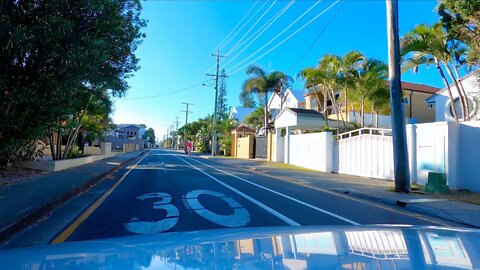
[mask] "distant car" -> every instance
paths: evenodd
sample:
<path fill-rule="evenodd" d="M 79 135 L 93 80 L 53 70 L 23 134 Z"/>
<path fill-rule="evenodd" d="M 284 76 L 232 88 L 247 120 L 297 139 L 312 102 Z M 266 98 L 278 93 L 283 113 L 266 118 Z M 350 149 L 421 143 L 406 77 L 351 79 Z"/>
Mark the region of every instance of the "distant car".
<path fill-rule="evenodd" d="M 223 229 L 136 236 L 59 244 L 0 251 L 0 269 L 480 269 L 480 230 L 415 226 L 327 226 L 325 227 L 275 227 Z"/>

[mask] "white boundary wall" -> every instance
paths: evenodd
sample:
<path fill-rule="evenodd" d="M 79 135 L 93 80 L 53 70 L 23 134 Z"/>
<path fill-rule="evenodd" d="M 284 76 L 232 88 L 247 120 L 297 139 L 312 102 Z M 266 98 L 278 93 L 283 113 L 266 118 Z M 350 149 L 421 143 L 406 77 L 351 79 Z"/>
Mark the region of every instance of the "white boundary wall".
<path fill-rule="evenodd" d="M 324 172 L 332 172 L 333 166 L 333 137 L 331 132 L 323 132 L 321 133 L 315 133 L 296 135 L 290 135 L 290 152 L 289 162 L 290 164 L 307 168 Z"/>
<path fill-rule="evenodd" d="M 439 172 L 447 174 L 447 184 L 452 190 L 465 189 L 480 192 L 480 120 L 458 124 L 453 122 L 439 122 L 407 125 L 407 143 L 409 158 L 410 177 L 412 182 L 424 185 L 428 180 L 428 172 Z M 290 164 L 325 172 L 331 172 L 384 179 L 393 180 L 394 175 L 393 166 L 393 142 L 389 132 L 377 132 L 374 134 L 362 134 L 334 141 L 332 134 L 327 132 L 296 135 L 290 135 L 289 160 Z M 277 144 L 281 149 L 289 147 L 281 137 L 282 143 Z"/>

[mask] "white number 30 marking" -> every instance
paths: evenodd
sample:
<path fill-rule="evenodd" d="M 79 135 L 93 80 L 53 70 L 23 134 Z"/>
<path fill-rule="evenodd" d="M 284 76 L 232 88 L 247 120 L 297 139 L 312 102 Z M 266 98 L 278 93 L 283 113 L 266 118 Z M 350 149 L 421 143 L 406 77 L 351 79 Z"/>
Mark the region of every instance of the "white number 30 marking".
<path fill-rule="evenodd" d="M 232 198 L 218 192 L 206 190 L 194 190 L 186 194 L 185 199 L 187 206 L 200 216 L 214 223 L 228 227 L 236 227 L 245 226 L 250 220 L 250 216 L 247 210 Z M 179 219 L 179 210 L 171 203 L 172 197 L 170 194 L 162 192 L 158 192 L 154 193 L 146 193 L 136 198 L 142 201 L 149 199 L 157 199 L 153 204 L 153 208 L 166 211 L 166 215 L 164 219 L 157 221 L 150 222 L 137 220 L 139 218 L 132 218 L 130 222 L 124 224 L 124 228 L 132 233 L 143 234 L 154 234 L 169 230 L 175 226 Z M 222 215 L 214 213 L 205 208 L 199 201 L 198 198 L 201 195 L 210 195 L 224 200 L 234 211 L 234 213 L 230 215 Z"/>

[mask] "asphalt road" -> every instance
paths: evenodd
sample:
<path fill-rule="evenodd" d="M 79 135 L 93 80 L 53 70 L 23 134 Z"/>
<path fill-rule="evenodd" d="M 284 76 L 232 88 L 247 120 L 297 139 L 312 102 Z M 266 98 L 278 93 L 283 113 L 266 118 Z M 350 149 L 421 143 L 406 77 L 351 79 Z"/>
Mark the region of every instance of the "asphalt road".
<path fill-rule="evenodd" d="M 116 183 L 57 236 L 53 242 L 87 240 L 139 234 L 156 234 L 164 232 L 171 232 L 241 227 L 329 225 L 392 224 L 431 225 L 446 225 L 439 221 L 400 209 L 386 206 L 329 192 L 324 192 L 273 178 L 249 170 L 231 166 L 196 156 L 187 156 L 174 151 L 160 149 L 151 151 L 133 165 L 128 167 Z"/>

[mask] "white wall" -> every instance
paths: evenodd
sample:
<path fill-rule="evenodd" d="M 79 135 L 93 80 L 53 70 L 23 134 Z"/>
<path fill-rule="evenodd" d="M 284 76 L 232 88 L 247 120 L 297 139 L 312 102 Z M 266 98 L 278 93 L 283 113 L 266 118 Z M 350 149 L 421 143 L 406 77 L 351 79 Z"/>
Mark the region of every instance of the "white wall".
<path fill-rule="evenodd" d="M 468 189 L 473 191 L 480 192 L 480 120 L 475 122 L 468 122 L 460 124 L 458 158 L 459 156 L 458 168 L 458 172 L 457 176 L 459 180 L 458 185 L 459 187 Z"/>
<path fill-rule="evenodd" d="M 289 162 L 290 164 L 324 172 L 332 172 L 333 168 L 333 135 L 329 132 L 323 132 L 319 133 L 315 133 L 296 135 L 290 135 L 290 153 Z"/>
<path fill-rule="evenodd" d="M 391 116 L 389 115 L 380 115 L 379 113 L 378 118 L 379 128 L 391 128 Z M 361 120 L 359 112 L 353 112 L 349 111 L 349 117 L 348 119 L 350 123 L 355 123 L 360 124 Z M 365 126 L 370 126 L 373 119 L 373 126 L 377 125 L 376 124 L 376 117 L 374 113 L 373 115 L 366 112 L 364 118 L 365 122 Z"/>
<path fill-rule="evenodd" d="M 440 93 L 434 97 L 436 114 L 436 121 L 454 121 L 453 117 L 449 113 L 450 109 L 449 102 L 450 99 L 447 91 L 444 90 Z M 476 117 L 474 117 L 474 120 L 480 120 L 480 113 L 478 101 L 480 97 L 480 87 L 478 82 L 478 78 L 473 73 L 462 81 L 463 86 L 468 96 L 474 100 L 476 113 Z M 452 97 L 457 99 L 458 95 L 458 91 L 454 83 L 451 86 Z M 457 110 L 457 114 L 462 111 Z"/>

